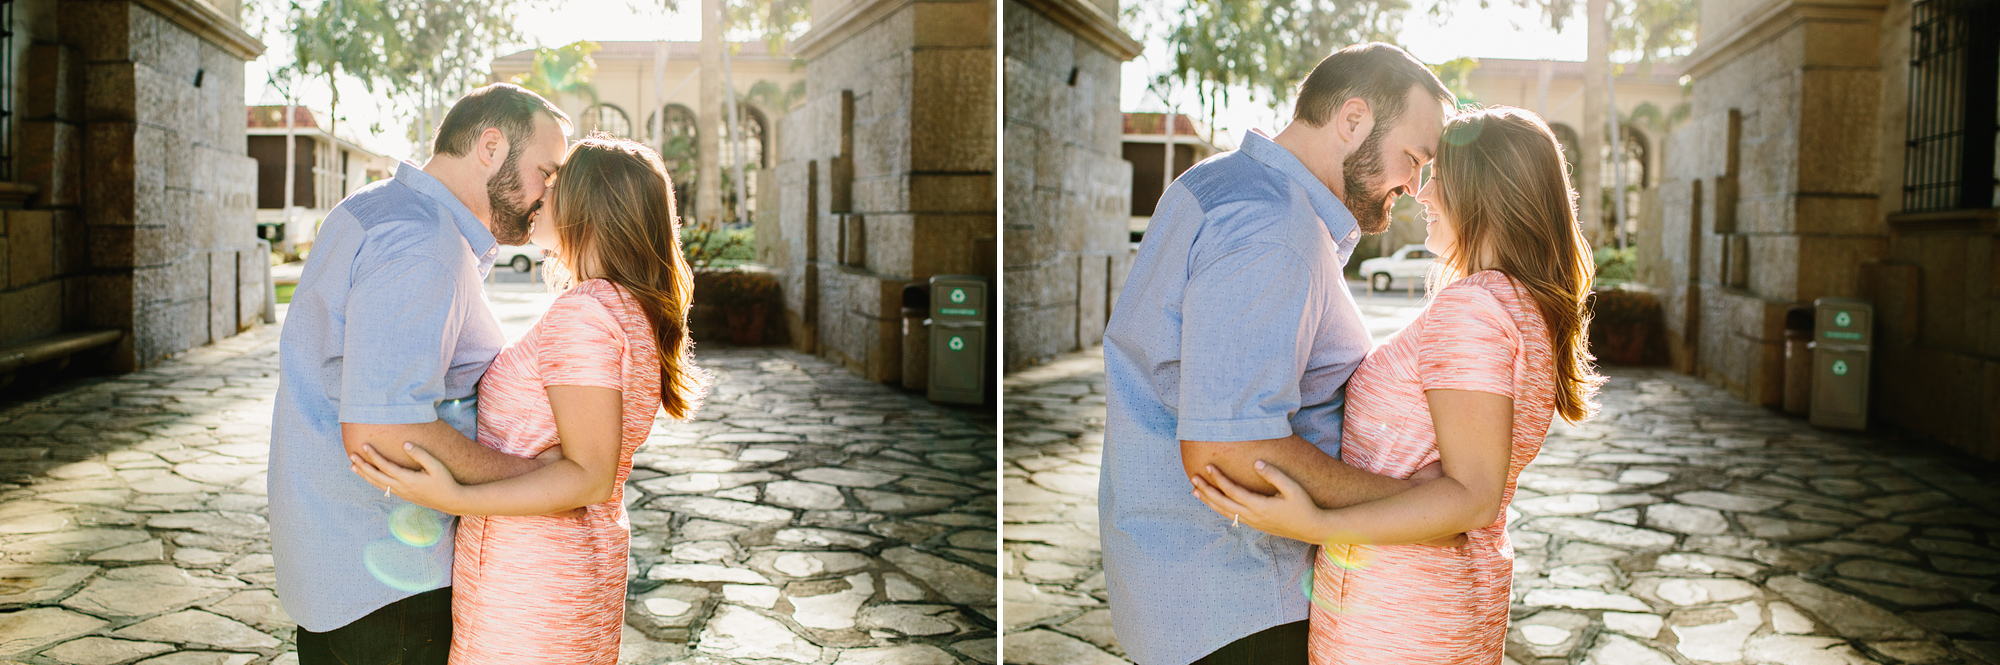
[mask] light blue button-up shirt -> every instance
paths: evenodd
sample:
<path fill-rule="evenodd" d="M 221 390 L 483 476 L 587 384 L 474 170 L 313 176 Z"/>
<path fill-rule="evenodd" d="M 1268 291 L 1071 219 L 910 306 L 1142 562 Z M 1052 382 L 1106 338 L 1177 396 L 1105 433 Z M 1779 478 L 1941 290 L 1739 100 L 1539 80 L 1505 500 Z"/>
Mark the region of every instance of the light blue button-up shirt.
<path fill-rule="evenodd" d="M 403 163 L 392 179 L 364 187 L 334 208 L 323 223 L 292 300 L 280 339 L 281 379 L 274 416 L 268 478 L 270 525 L 278 595 L 287 613 L 306 629 L 320 633 L 339 628 L 401 598 L 450 585 L 454 518 L 385 495 L 350 470 L 340 435 L 340 423 L 423 424 L 442 418 L 470 439 L 476 436 L 476 413 L 453 402 L 476 394 L 476 384 L 506 341 L 481 287 L 499 247 L 488 229 L 440 182 L 411 163 Z"/>
<path fill-rule="evenodd" d="M 1156 210 L 1106 331 L 1107 417 L 1099 500 L 1104 563 L 1113 621 L 1121 646 L 1142 665 L 1184 665 L 1263 629 L 1307 618 L 1308 600 L 1300 586 L 1310 565 L 1311 545 L 1231 525 L 1195 498 L 1181 462 L 1179 441 L 1255 441 L 1297 434 L 1337 458 L 1345 382 L 1365 356 L 1372 342 L 1343 277 L 1343 267 L 1361 234 L 1349 210 L 1287 150 L 1255 131 L 1244 134 L 1241 149 L 1215 156 L 1189 169 L 1168 188 Z"/>

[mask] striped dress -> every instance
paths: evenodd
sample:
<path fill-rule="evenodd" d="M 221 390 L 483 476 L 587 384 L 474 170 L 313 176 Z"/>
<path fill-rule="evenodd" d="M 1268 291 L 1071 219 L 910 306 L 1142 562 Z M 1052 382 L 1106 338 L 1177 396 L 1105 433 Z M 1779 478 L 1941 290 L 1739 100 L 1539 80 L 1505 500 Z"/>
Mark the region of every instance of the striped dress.
<path fill-rule="evenodd" d="M 1484 271 L 1445 287 L 1410 326 L 1370 353 L 1349 382 L 1341 453 L 1346 464 L 1378 474 L 1402 478 L 1440 457 L 1425 390 L 1452 389 L 1502 394 L 1514 399 L 1512 451 L 1502 502 L 1511 503 L 1519 473 L 1538 453 L 1555 410 L 1554 366 L 1548 333 L 1531 297 L 1498 271 Z M 1313 665 L 1414 663 L 1433 664 L 1500 664 L 1508 620 L 1513 554 L 1504 515 L 1495 524 L 1468 533 L 1468 545 L 1454 549 L 1409 545 L 1336 545 L 1323 548 L 1315 560 L 1310 616 Z"/>
<path fill-rule="evenodd" d="M 534 456 L 559 442 L 546 388 L 555 385 L 604 387 L 623 391 L 623 433 L 619 467 L 611 500 L 560 514 L 539 516 L 464 516 L 458 524 L 453 575 L 453 635 L 450 662 L 456 665 L 515 663 L 616 664 L 619 651 L 628 566 L 629 522 L 622 503 L 634 451 L 646 440 L 660 403 L 660 370 L 652 328 L 636 301 L 609 281 L 590 279 L 562 294 L 524 338 L 503 350 L 480 382 L 478 436 L 481 444 L 517 456 Z"/>

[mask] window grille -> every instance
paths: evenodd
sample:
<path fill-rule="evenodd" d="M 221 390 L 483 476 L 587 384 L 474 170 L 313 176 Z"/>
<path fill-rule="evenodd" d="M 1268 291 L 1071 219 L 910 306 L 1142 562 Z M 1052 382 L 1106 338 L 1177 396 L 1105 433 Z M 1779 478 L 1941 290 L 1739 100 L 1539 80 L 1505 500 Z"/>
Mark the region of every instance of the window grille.
<path fill-rule="evenodd" d="M 2000 89 L 2000 41 L 1991 38 L 2000 25 L 2000 7 L 1989 0 L 1914 0 L 1912 7 L 1912 45 L 1903 209 L 1908 212 L 1995 207 L 1995 140 L 2000 121 L 1996 116 L 1996 89 Z"/>
<path fill-rule="evenodd" d="M 14 33 L 14 0 L 0 0 L 0 181 L 11 181 L 14 177 L 14 127 L 16 119 L 15 79 L 16 73 Z"/>

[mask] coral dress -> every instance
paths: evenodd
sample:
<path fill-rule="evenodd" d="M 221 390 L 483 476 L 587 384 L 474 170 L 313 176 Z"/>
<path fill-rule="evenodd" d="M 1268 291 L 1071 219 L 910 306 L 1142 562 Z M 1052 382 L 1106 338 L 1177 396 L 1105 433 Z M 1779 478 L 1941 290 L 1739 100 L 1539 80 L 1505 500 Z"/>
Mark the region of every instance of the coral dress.
<path fill-rule="evenodd" d="M 1515 400 L 1511 458 L 1502 503 L 1511 503 L 1519 473 L 1538 454 L 1555 409 L 1554 367 L 1548 333 L 1531 296 L 1498 271 L 1484 271 L 1445 287 L 1415 321 L 1367 357 L 1349 382 L 1341 452 L 1345 463 L 1378 474 L 1403 478 L 1440 457 L 1425 390 L 1452 389 L 1502 394 Z M 1412 545 L 1337 545 L 1323 548 L 1315 560 L 1310 619 L 1311 660 L 1314 665 L 1391 664 L 1500 664 L 1509 612 L 1513 554 L 1504 513 L 1495 524 L 1468 533 L 1465 547 L 1451 549 Z"/>
<path fill-rule="evenodd" d="M 623 430 L 619 467 L 611 500 L 562 514 L 538 516 L 464 516 L 458 523 L 454 567 L 452 664 L 463 665 L 495 663 L 615 664 L 618 656 L 628 567 L 629 523 L 623 504 L 625 481 L 631 469 L 633 453 L 646 439 L 660 404 L 660 370 L 652 328 L 635 300 L 607 280 L 588 280 L 561 295 L 524 338 L 505 349 L 488 369 L 479 386 L 478 439 L 483 445 L 517 456 L 534 456 L 559 442 L 546 386 L 599 386 L 623 391 Z"/>

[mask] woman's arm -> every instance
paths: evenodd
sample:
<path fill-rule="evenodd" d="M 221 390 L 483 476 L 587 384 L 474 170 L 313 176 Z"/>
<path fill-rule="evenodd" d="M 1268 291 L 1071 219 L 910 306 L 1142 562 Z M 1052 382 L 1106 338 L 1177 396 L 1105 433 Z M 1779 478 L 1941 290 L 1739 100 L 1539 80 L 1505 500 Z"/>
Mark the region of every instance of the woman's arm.
<path fill-rule="evenodd" d="M 607 501 L 613 496 L 622 445 L 622 391 L 602 387 L 557 385 L 546 387 L 565 458 L 526 474 L 493 482 L 470 485 L 459 485 L 445 466 L 419 446 L 406 442 L 403 447 L 422 468 L 412 471 L 390 462 L 381 452 L 365 446 L 363 456 L 350 456 L 355 471 L 373 484 L 414 503 L 455 515 L 546 515 Z"/>
<path fill-rule="evenodd" d="M 1195 495 L 1219 513 L 1264 532 L 1312 543 L 1393 544 L 1417 543 L 1489 526 L 1498 520 L 1511 451 L 1514 400 L 1504 395 L 1475 391 L 1442 389 L 1425 391 L 1437 436 L 1444 476 L 1400 494 L 1337 509 L 1319 509 L 1302 487 L 1273 466 L 1259 461 L 1256 472 L 1279 490 L 1277 496 L 1260 496 L 1216 473 L 1212 483 L 1203 476 L 1194 477 Z"/>

